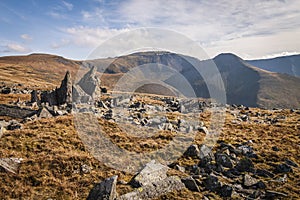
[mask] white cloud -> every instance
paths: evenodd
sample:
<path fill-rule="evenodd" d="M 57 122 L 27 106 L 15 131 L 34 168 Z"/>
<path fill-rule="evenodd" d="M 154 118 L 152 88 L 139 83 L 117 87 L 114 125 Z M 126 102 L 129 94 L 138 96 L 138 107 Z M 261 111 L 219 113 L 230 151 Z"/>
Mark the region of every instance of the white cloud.
<path fill-rule="evenodd" d="M 283 35 L 290 37 L 288 40 L 298 40 L 297 29 L 300 25 L 300 1 L 295 0 L 279 1 L 275 0 L 265 1 L 256 0 L 250 1 L 235 0 L 231 1 L 222 0 L 214 1 L 165 1 L 155 0 L 151 1 L 139 0 L 131 0 L 120 5 L 118 12 L 122 19 L 128 23 L 138 26 L 152 26 L 172 29 L 180 32 L 208 47 L 213 48 L 210 44 L 219 45 L 218 49 L 234 51 L 240 54 L 253 54 L 252 52 L 257 50 L 257 46 L 261 46 L 261 43 L 250 44 L 247 42 L 262 42 L 264 37 L 268 41 L 272 41 L 272 45 L 263 42 L 265 51 L 259 50 L 261 54 L 255 56 L 261 56 L 274 51 L 273 47 L 275 46 L 283 51 L 291 51 L 296 47 L 290 42 L 285 44 Z M 234 43 L 234 47 L 229 44 L 233 44 L 232 40 L 239 41 L 239 44 Z M 244 45 L 253 48 L 243 48 Z M 253 40 L 253 37 L 262 39 Z M 280 34 L 287 32 L 291 34 Z"/>
<path fill-rule="evenodd" d="M 21 37 L 23 39 L 27 41 L 33 40 L 32 39 L 32 37 L 27 34 L 22 34 Z"/>
<path fill-rule="evenodd" d="M 123 29 L 108 29 L 94 28 L 83 26 L 77 26 L 79 27 L 74 27 L 63 30 L 71 36 L 71 43 L 74 44 L 81 46 L 90 47 L 94 48 L 101 44 L 101 43 L 115 35 L 128 31 L 129 30 L 125 28 Z"/>
<path fill-rule="evenodd" d="M 51 46 L 52 49 L 58 49 L 66 46 L 70 44 L 70 40 L 66 39 L 61 39 L 61 41 L 57 43 L 52 43 Z"/>
<path fill-rule="evenodd" d="M 300 1 L 294 0 L 284 0 L 286 1 L 274 0 L 263 1 L 257 0 L 250 1 L 236 0 L 196 1 L 190 0 L 184 1 L 162 0 L 130 0 L 115 4 L 110 4 L 109 9 L 103 5 L 108 3 L 100 1 L 98 7 L 94 7 L 90 10 L 85 10 L 81 11 L 82 23 L 86 25 L 64 28 L 63 31 L 68 34 L 65 39 L 70 44 L 74 44 L 83 47 L 93 48 L 113 36 L 133 28 L 146 27 L 154 27 L 173 30 L 183 34 L 202 45 L 210 56 L 214 56 L 219 53 L 224 52 L 233 52 L 243 57 L 250 58 L 261 57 L 283 52 L 298 52 L 300 47 L 298 40 L 300 21 Z M 67 43 L 62 41 L 52 45 L 53 48 L 67 45 Z M 63 15 L 58 13 L 52 13 L 53 17 L 63 17 Z"/>
<path fill-rule="evenodd" d="M 1 52 L 10 53 L 10 52 L 15 53 L 26 53 L 31 51 L 30 49 L 26 47 L 16 43 L 9 43 L 9 44 L 2 46 L 2 48 Z"/>
<path fill-rule="evenodd" d="M 62 1 L 63 5 L 67 8 L 67 10 L 71 11 L 73 8 L 73 4 L 70 3 L 65 1 Z"/>

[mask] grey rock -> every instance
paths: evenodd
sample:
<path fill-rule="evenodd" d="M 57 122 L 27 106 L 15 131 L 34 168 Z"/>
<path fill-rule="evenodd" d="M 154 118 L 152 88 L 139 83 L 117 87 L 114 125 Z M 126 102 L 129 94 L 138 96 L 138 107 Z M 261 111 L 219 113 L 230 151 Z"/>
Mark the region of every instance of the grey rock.
<path fill-rule="evenodd" d="M 154 182 L 157 182 L 166 178 L 167 176 L 166 172 L 167 174 L 168 167 L 159 163 L 155 163 L 157 162 L 154 160 L 152 160 L 152 161 L 146 164 L 146 165 L 130 182 L 133 187 L 139 187 L 150 184 Z"/>
<path fill-rule="evenodd" d="M 228 168 L 232 168 L 233 166 L 232 161 L 231 163 L 230 157 L 226 154 L 220 153 L 216 153 L 215 155 L 216 163 L 220 165 Z"/>
<path fill-rule="evenodd" d="M 254 166 L 252 162 L 249 158 L 245 157 L 246 158 L 243 158 L 237 163 L 236 168 L 239 172 L 249 172 L 253 171 L 254 167 Z"/>
<path fill-rule="evenodd" d="M 275 199 L 277 197 L 288 197 L 288 195 L 287 194 L 275 191 L 267 190 L 265 195 L 264 198 L 267 199 Z"/>
<path fill-rule="evenodd" d="M 200 190 L 195 180 L 191 177 L 189 177 L 185 178 L 181 179 L 181 180 L 184 184 L 186 188 L 192 191 L 196 192 L 200 192 Z"/>
<path fill-rule="evenodd" d="M 213 157 L 213 156 L 211 152 L 211 148 L 207 146 L 204 144 L 202 144 L 199 149 L 200 149 L 200 157 L 201 159 L 207 156 Z"/>
<path fill-rule="evenodd" d="M 295 167 L 299 167 L 298 166 L 296 163 L 289 159 L 286 159 L 285 162 L 287 165 Z"/>
<path fill-rule="evenodd" d="M 231 197 L 233 190 L 233 188 L 232 187 L 227 185 L 222 185 L 224 186 L 221 186 L 217 193 L 222 197 Z"/>
<path fill-rule="evenodd" d="M 49 103 L 50 106 L 55 105 L 61 105 L 66 103 L 68 104 L 72 104 L 72 84 L 71 75 L 69 71 L 67 71 L 65 76 L 61 83 L 60 87 L 56 89 L 53 91 L 43 91 L 41 94 L 41 102 Z"/>
<path fill-rule="evenodd" d="M 209 133 L 209 132 L 207 128 L 203 126 L 199 127 L 198 126 L 198 130 L 201 132 L 205 133 L 207 136 Z"/>
<path fill-rule="evenodd" d="M 268 177 L 273 178 L 275 175 L 272 173 L 266 170 L 262 169 L 256 169 L 255 171 L 255 175 L 263 177 Z"/>
<path fill-rule="evenodd" d="M 7 130 L 11 130 L 20 129 L 22 128 L 22 126 L 19 122 L 15 120 L 11 120 L 8 125 L 7 128 Z"/>
<path fill-rule="evenodd" d="M 86 174 L 90 173 L 92 169 L 91 168 L 91 167 L 85 164 L 81 165 L 80 169 L 82 173 Z"/>
<path fill-rule="evenodd" d="M 97 69 L 94 65 L 90 70 L 90 71 L 85 74 L 80 80 L 78 83 L 78 84 L 85 92 L 86 93 L 94 99 L 100 97 L 101 95 L 101 91 L 100 84 L 101 82 L 96 75 Z"/>
<path fill-rule="evenodd" d="M 221 187 L 221 186 L 220 182 L 219 182 L 217 177 L 212 175 L 210 175 L 205 179 L 204 179 L 203 183 L 205 188 L 213 192 L 218 191 Z"/>
<path fill-rule="evenodd" d="M 243 180 L 244 186 L 249 187 L 254 185 L 258 183 L 260 181 L 258 180 L 255 178 L 254 178 L 248 174 L 245 174 L 244 177 L 244 182 Z"/>
<path fill-rule="evenodd" d="M 38 118 L 49 118 L 53 117 L 53 116 L 46 107 L 44 107 L 40 109 L 37 114 Z"/>
<path fill-rule="evenodd" d="M 285 173 L 292 172 L 293 171 L 291 167 L 285 163 L 283 164 L 275 165 L 275 171 L 274 169 L 275 173 Z"/>
<path fill-rule="evenodd" d="M 145 185 L 142 187 L 138 188 L 134 191 L 121 196 L 116 200 L 148 200 L 159 197 L 170 192 L 177 191 L 182 189 L 186 187 L 185 186 L 181 181 L 179 177 L 175 176 L 171 176 L 159 181 Z"/>
<path fill-rule="evenodd" d="M 21 158 L 1 158 L 0 161 L 0 167 L 1 167 L 7 171 L 11 173 L 12 173 L 16 174 L 18 170 L 19 166 L 23 159 Z"/>
<path fill-rule="evenodd" d="M 117 181 L 118 176 L 114 176 L 112 177 L 107 179 L 100 183 L 96 184 L 90 192 L 87 198 L 87 200 L 114 200 L 116 199 L 118 195 L 116 191 L 116 187 Z"/>
<path fill-rule="evenodd" d="M 181 172 L 185 172 L 185 168 L 179 165 L 177 165 L 173 168 Z"/>
<path fill-rule="evenodd" d="M 199 157 L 200 155 L 200 151 L 197 145 L 193 144 L 194 145 L 189 146 L 185 153 L 184 154 L 185 156 L 192 157 Z"/>

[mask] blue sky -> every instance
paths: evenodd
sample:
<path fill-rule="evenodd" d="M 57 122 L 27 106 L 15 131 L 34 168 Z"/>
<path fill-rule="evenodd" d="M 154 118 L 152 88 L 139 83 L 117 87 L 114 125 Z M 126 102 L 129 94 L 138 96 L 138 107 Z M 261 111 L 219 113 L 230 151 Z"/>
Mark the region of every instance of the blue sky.
<path fill-rule="evenodd" d="M 231 52 L 248 59 L 300 53 L 300 0 L 267 0 L 263 1 L 255 0 L 248 1 L 242 0 L 217 0 L 213 1 L 203 0 L 187 0 L 183 1 L 169 0 L 154 0 L 150 1 L 140 0 L 118 1 L 94 0 L 66 0 L 62 1 L 56 0 L 0 0 L 0 56 L 10 55 L 27 54 L 38 52 L 55 54 L 74 59 L 85 59 L 91 51 L 113 36 L 141 27 L 156 27 L 176 31 L 190 38 L 197 43 L 212 57 L 223 52 Z"/>

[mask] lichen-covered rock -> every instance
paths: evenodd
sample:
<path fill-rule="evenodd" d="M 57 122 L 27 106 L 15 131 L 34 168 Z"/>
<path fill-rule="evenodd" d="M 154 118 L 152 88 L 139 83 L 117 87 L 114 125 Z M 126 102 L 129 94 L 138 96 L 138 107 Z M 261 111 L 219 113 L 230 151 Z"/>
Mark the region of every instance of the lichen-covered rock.
<path fill-rule="evenodd" d="M 154 182 L 157 182 L 166 178 L 167 177 L 167 173 L 168 167 L 159 163 L 156 163 L 155 160 L 150 161 L 152 162 L 147 163 L 145 167 L 131 180 L 131 185 L 135 187 L 139 187 L 150 184 Z"/>

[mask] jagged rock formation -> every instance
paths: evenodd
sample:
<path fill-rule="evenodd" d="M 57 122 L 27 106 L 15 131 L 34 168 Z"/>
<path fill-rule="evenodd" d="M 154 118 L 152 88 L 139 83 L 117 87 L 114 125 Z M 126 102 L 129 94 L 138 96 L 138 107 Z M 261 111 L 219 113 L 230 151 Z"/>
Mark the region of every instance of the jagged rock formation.
<path fill-rule="evenodd" d="M 85 93 L 89 95 L 93 98 L 95 98 L 101 95 L 100 81 L 96 75 L 97 68 L 95 66 L 91 68 L 89 72 L 86 73 L 78 83 L 78 84 Z"/>
<path fill-rule="evenodd" d="M 72 83 L 71 76 L 69 71 L 68 70 L 64 78 L 61 83 L 61 86 L 53 91 L 49 92 L 50 91 L 43 91 L 41 95 L 41 102 L 46 102 L 50 104 L 48 105 L 61 105 L 67 103 L 67 104 L 71 104 L 72 102 Z"/>
<path fill-rule="evenodd" d="M 101 96 L 101 89 L 100 84 L 101 82 L 96 75 L 96 67 L 93 67 L 81 78 L 77 84 L 73 84 L 71 79 L 71 75 L 68 70 L 64 78 L 61 83 L 61 86 L 53 91 L 43 91 L 41 95 L 41 102 L 48 103 L 50 106 L 55 105 L 60 105 L 65 104 L 70 105 L 74 102 L 79 103 L 86 103 Z M 33 91 L 31 95 L 31 102 L 38 102 L 37 92 Z"/>

